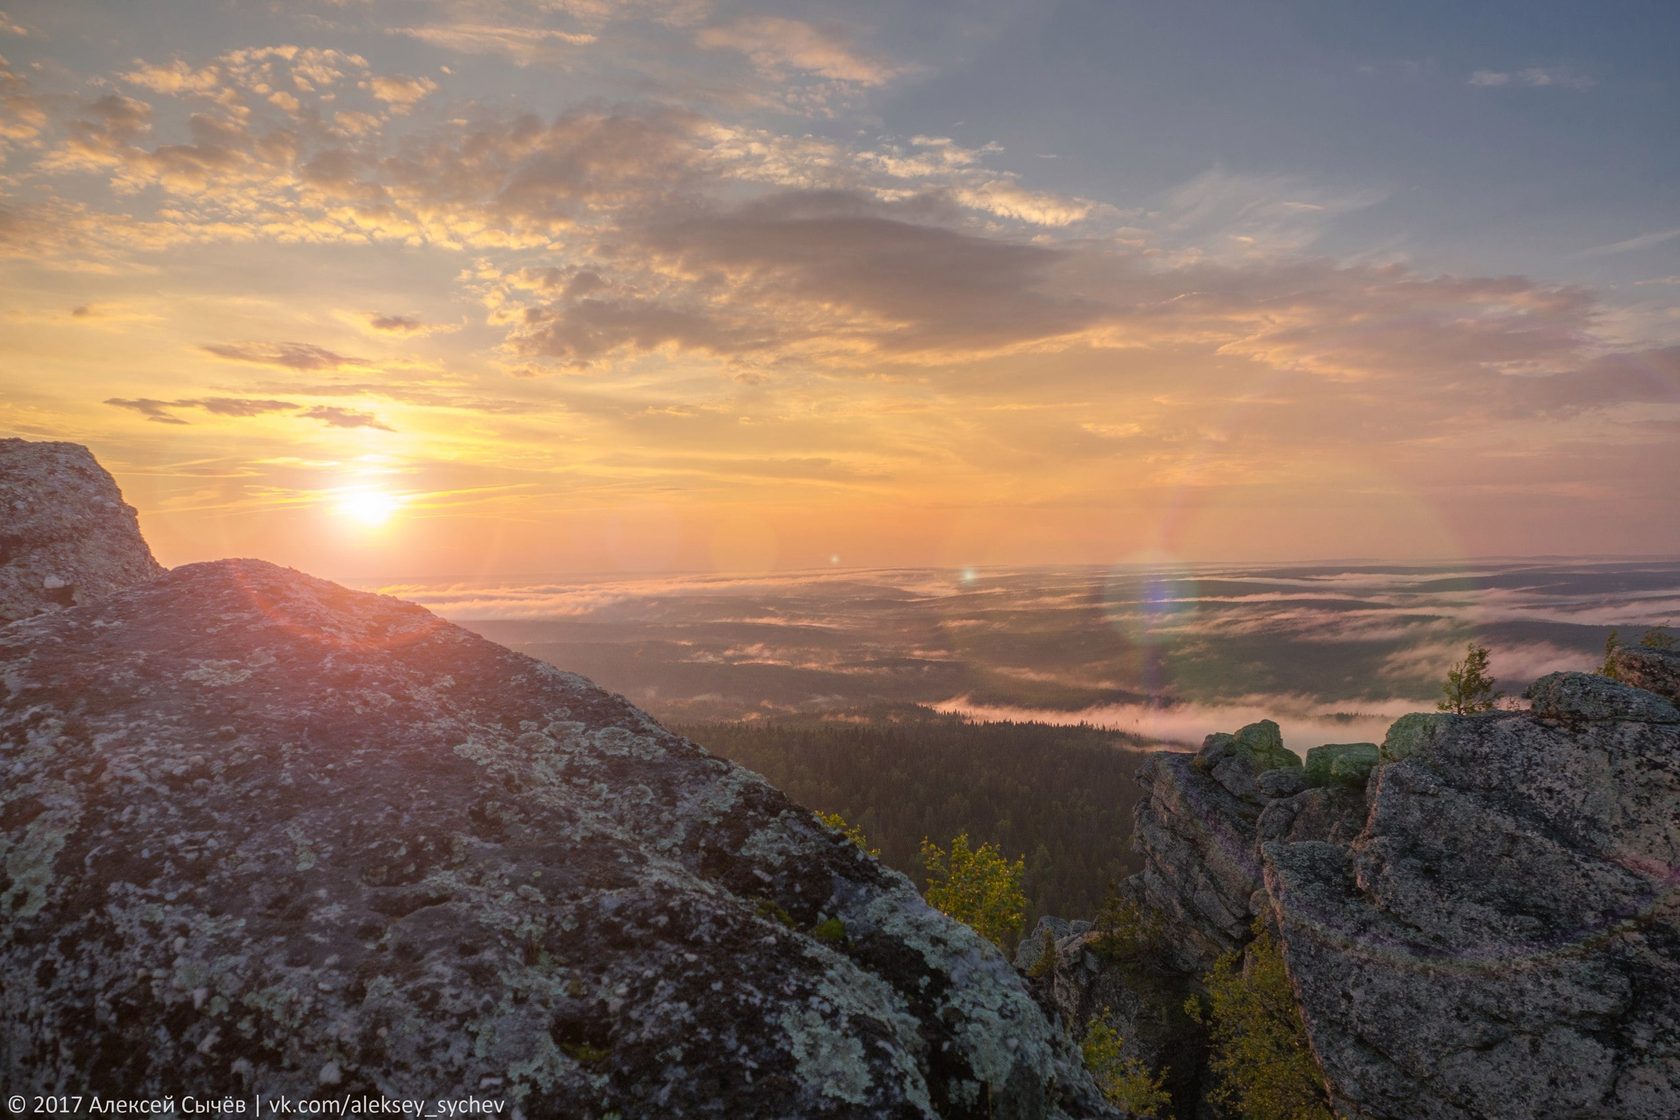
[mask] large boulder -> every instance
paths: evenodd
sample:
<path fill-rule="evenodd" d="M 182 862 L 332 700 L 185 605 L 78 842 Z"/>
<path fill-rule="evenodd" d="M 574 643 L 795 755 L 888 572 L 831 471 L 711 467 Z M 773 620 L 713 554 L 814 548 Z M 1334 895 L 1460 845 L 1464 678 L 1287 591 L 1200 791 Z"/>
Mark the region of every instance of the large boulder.
<path fill-rule="evenodd" d="M 1586 674 L 1559 674 L 1537 683 L 1532 713 L 1407 716 L 1391 729 L 1370 789 L 1368 822 L 1350 845 L 1335 837 L 1280 838 L 1263 843 L 1267 896 L 1315 1055 L 1323 1068 L 1339 1115 L 1358 1120 L 1467 1120 L 1490 1117 L 1599 1117 L 1650 1120 L 1680 1116 L 1680 732 L 1670 705 L 1651 694 Z"/>
<path fill-rule="evenodd" d="M 966 928 L 927 908 L 912 886 L 751 773 L 713 757 L 587 681 L 504 649 L 402 601 L 358 593 L 259 561 L 188 565 L 75 610 L 43 614 L 0 629 L 0 1085 L 18 1093 L 95 1092 L 109 1096 L 498 1098 L 524 1116 L 854 1117 L 1107 1115 L 1068 1038 L 1043 1015 L 1004 957 Z"/>
<path fill-rule="evenodd" d="M 125 504 L 115 482 L 86 449 L 76 444 L 0 439 L 0 624 L 55 608 L 76 605 L 158 576 L 162 571 L 140 534 L 135 509 Z"/>
<path fill-rule="evenodd" d="M 1625 683 L 1658 695 L 1680 705 L 1680 650 L 1631 646 L 1620 646 L 1610 656 L 1610 667 L 1618 679 Z"/>

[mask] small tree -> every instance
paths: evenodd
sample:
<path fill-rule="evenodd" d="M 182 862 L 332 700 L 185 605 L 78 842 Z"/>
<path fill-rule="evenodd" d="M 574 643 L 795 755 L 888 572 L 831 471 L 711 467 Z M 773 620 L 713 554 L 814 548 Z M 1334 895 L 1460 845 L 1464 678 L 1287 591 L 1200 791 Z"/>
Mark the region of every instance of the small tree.
<path fill-rule="evenodd" d="M 1089 1020 L 1082 1045 L 1084 1063 L 1107 1100 L 1133 1115 L 1159 1120 L 1170 1115 L 1172 1102 L 1162 1083 L 1160 1074 L 1151 1072 L 1139 1058 L 1122 1056 L 1124 1041 L 1105 1020 L 1112 1012 L 1106 1007 L 1101 1015 Z"/>
<path fill-rule="evenodd" d="M 1494 689 L 1494 679 L 1488 674 L 1489 651 L 1472 640 L 1467 645 L 1465 658 L 1450 669 L 1443 687 L 1444 698 L 1437 704 L 1437 710 L 1459 714 L 1471 714 L 1493 710 L 1502 695 Z"/>
<path fill-rule="evenodd" d="M 970 926 L 1005 951 L 1011 950 L 1025 922 L 1026 898 L 1021 885 L 1025 860 L 1008 861 L 996 846 L 988 842 L 972 850 L 966 831 L 953 838 L 949 853 L 925 838 L 921 842 L 921 860 L 928 873 L 926 900 L 938 910 Z"/>
<path fill-rule="evenodd" d="M 1245 1120 L 1333 1120 L 1322 1074 L 1312 1054 L 1279 943 L 1261 923 L 1256 922 L 1256 937 L 1244 954 L 1238 950 L 1221 956 L 1203 980 L 1208 993 L 1206 1010 L 1194 995 L 1186 1004 L 1187 1013 L 1210 1028 L 1212 1047 L 1211 1068 L 1220 1080 L 1213 1096 Z"/>

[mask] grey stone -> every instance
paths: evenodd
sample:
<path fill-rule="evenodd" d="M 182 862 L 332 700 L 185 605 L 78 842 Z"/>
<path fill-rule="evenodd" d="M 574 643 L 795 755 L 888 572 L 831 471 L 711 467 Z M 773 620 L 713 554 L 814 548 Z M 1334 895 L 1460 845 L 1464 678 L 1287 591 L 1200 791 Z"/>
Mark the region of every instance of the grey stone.
<path fill-rule="evenodd" d="M 1379 759 L 1379 747 L 1373 743 L 1352 743 L 1348 744 L 1329 744 L 1309 749 L 1305 761 L 1305 775 L 1308 785 L 1323 786 L 1334 783 L 1363 787 Z"/>
<path fill-rule="evenodd" d="M 1656 694 L 1680 705 L 1680 650 L 1650 648 L 1639 646 L 1621 646 L 1616 649 L 1609 660 L 1618 680 L 1633 686 Z"/>
<path fill-rule="evenodd" d="M 1275 769 L 1262 772 L 1256 779 L 1256 786 L 1261 796 L 1268 800 L 1274 800 L 1292 797 L 1300 793 L 1308 787 L 1307 776 L 1299 769 Z"/>
<path fill-rule="evenodd" d="M 1256 788 L 1253 797 L 1239 796 L 1206 769 L 1205 756 L 1162 752 L 1139 768 L 1138 779 L 1148 792 L 1134 810 L 1133 848 L 1143 860 L 1143 870 L 1127 882 L 1143 905 L 1161 914 L 1173 931 L 1170 947 L 1176 966 L 1186 971 L 1203 972 L 1216 957 L 1247 942 L 1252 915 L 1249 899 L 1262 882 L 1256 842 L 1256 823 L 1263 802 Z M 1226 755 L 1216 763 L 1226 768 L 1222 777 L 1254 773 L 1246 760 Z"/>
<path fill-rule="evenodd" d="M 1673 884 L 1680 848 L 1680 725 L 1606 717 L 1605 711 L 1629 710 L 1625 696 L 1554 680 L 1539 692 L 1578 716 L 1563 722 L 1538 711 L 1475 717 L 1409 716 L 1392 728 L 1371 788 L 1366 826 L 1350 844 L 1284 835 L 1263 843 L 1266 893 L 1313 1047 L 1341 1115 L 1369 1120 L 1469 1120 L 1487 1117 L 1611 1117 L 1650 1120 L 1680 1116 L 1680 901 Z M 1279 832 L 1271 814 L 1261 820 L 1262 831 Z"/>
<path fill-rule="evenodd" d="M 259 561 L 190 565 L 73 610 L 41 614 L 0 628 L 0 1083 L 21 1094 L 75 1090 L 128 1098 L 177 1093 L 308 1097 L 329 1083 L 333 1095 L 455 1096 L 484 1084 L 526 1116 L 1107 1116 L 1069 1038 L 1042 1013 L 1009 962 L 971 931 L 929 909 L 912 887 L 751 773 L 713 757 L 587 681 L 495 645 L 407 603 L 349 590 Z M 840 942 L 812 931 L 834 919 L 845 932 Z"/>
<path fill-rule="evenodd" d="M 1350 844 L 1364 827 L 1367 809 L 1363 788 L 1338 783 L 1308 790 L 1297 796 L 1276 801 L 1266 806 L 1257 823 L 1257 843 L 1262 845 L 1277 840 L 1295 841 L 1314 840 Z M 1255 914 L 1262 912 L 1261 907 L 1254 907 Z"/>
<path fill-rule="evenodd" d="M 44 611 L 82 604 L 113 591 L 155 578 L 163 572 L 140 535 L 136 511 L 124 503 L 116 484 L 86 449 L 76 444 L 0 439 L 0 594 L 0 625 Z"/>
<path fill-rule="evenodd" d="M 1575 672 L 1556 672 L 1536 680 L 1524 693 L 1532 702 L 1532 712 L 1541 719 L 1571 724 L 1584 721 L 1602 721 L 1623 720 L 1654 723 L 1680 723 L 1680 713 L 1672 703 L 1656 694 L 1623 682 L 1594 674 Z"/>

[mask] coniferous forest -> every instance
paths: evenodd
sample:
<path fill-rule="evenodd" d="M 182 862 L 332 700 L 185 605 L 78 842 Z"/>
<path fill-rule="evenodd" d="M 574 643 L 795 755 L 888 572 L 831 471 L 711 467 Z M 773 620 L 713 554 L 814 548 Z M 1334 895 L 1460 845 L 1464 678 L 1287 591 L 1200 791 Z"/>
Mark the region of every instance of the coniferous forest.
<path fill-rule="evenodd" d="M 1113 883 L 1141 867 L 1130 849 L 1132 809 L 1143 792 L 1133 776 L 1148 754 L 1140 740 L 1089 726 L 1061 726 L 1030 722 L 976 723 L 914 707 L 895 707 L 853 720 L 806 718 L 771 721 L 699 723 L 676 728 L 709 750 L 755 770 L 808 808 L 839 814 L 861 829 L 885 862 L 923 885 L 918 849 L 924 836 L 942 844 L 965 830 L 976 844 L 994 841 L 1010 858 L 1025 857 L 1029 928 L 1040 914 L 1089 918 Z"/>

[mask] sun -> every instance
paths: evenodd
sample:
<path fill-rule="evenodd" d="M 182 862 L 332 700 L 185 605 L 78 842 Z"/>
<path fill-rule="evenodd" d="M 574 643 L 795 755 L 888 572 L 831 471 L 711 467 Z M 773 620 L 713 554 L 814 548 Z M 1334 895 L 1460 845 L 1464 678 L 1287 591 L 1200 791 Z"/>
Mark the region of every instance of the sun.
<path fill-rule="evenodd" d="M 368 527 L 377 527 L 385 525 L 403 504 L 404 498 L 385 491 L 369 488 L 356 488 L 340 491 L 336 505 L 337 512 L 346 519 Z"/>

